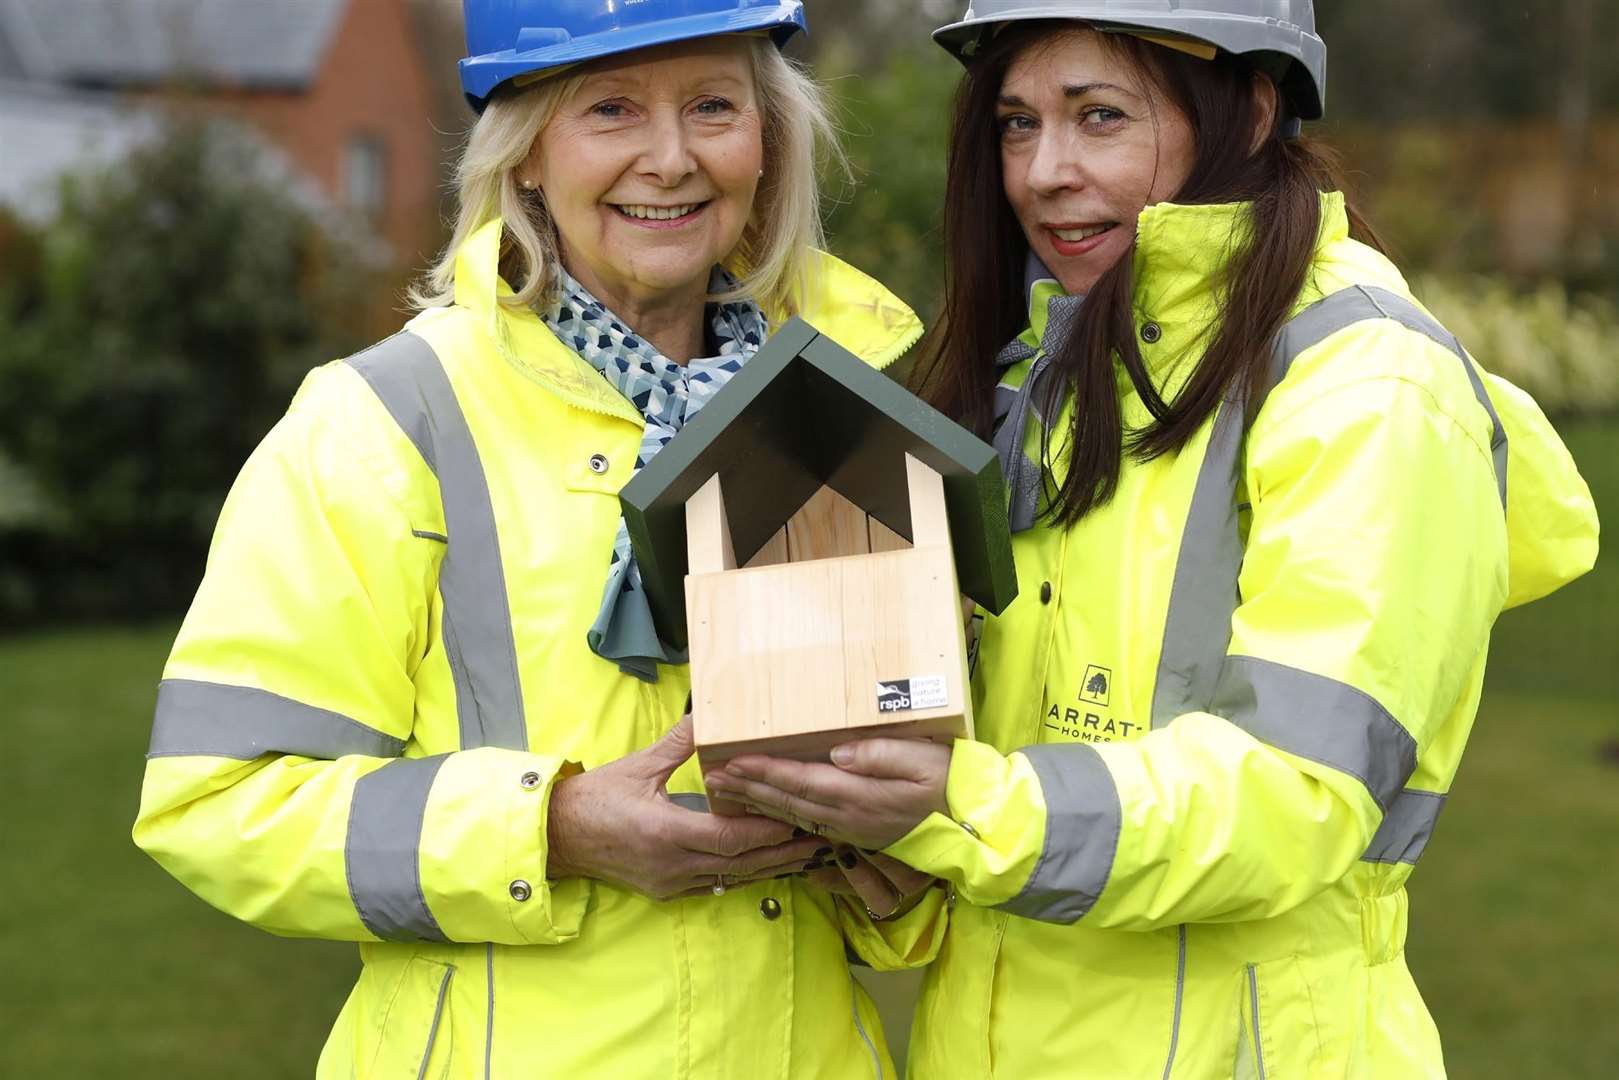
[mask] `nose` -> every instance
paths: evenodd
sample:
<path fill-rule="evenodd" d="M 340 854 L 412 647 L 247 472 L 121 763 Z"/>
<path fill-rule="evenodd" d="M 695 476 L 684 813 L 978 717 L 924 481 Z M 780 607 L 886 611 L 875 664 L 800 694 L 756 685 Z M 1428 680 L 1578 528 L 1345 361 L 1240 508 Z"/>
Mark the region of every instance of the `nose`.
<path fill-rule="evenodd" d="M 1041 131 L 1027 171 L 1027 184 L 1039 195 L 1050 195 L 1083 187 L 1084 179 L 1077 148 L 1064 132 L 1052 130 L 1049 126 Z"/>
<path fill-rule="evenodd" d="M 697 163 L 691 147 L 690 138 L 678 110 L 660 111 L 648 129 L 648 141 L 642 156 L 642 171 L 666 187 L 675 187 L 697 170 Z"/>

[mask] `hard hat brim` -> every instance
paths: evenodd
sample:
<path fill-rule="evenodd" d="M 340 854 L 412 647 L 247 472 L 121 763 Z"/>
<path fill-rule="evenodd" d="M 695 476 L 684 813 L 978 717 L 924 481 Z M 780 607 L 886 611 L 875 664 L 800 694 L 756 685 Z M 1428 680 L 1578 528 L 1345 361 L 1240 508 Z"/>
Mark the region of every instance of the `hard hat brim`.
<path fill-rule="evenodd" d="M 1327 54 L 1324 40 L 1303 28 L 1269 19 L 1231 15 L 1215 16 L 1199 12 L 1143 13 L 1126 20 L 1110 18 L 1100 9 L 1094 17 L 1084 12 L 1084 4 L 1031 3 L 990 16 L 965 20 L 941 27 L 931 35 L 935 41 L 966 65 L 996 26 L 1008 23 L 1045 20 L 1080 22 L 1104 32 L 1132 33 L 1145 32 L 1167 33 L 1206 42 L 1232 54 L 1257 58 L 1266 54 L 1284 59 L 1299 69 L 1297 78 L 1285 78 L 1285 70 L 1271 72 L 1287 93 L 1294 115 L 1303 120 L 1318 120 L 1324 115 L 1323 98 Z"/>
<path fill-rule="evenodd" d="M 714 36 L 770 31 L 779 48 L 806 26 L 801 4 L 782 4 L 774 7 L 749 9 L 663 20 L 653 25 L 619 28 L 525 51 L 508 50 L 462 59 L 459 66 L 464 93 L 474 109 L 480 111 L 496 88 L 514 78 L 552 68 L 572 65 L 655 46 Z"/>

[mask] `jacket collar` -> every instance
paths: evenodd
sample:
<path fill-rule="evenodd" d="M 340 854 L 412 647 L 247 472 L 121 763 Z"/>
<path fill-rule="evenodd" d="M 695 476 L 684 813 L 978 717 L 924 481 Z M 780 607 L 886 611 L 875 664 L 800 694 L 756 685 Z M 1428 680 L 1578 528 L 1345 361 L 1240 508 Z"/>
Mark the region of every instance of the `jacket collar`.
<path fill-rule="evenodd" d="M 1160 204 L 1145 209 L 1139 217 L 1134 261 L 1135 305 L 1141 319 L 1162 324 L 1209 319 L 1233 251 L 1245 236 L 1251 202 L 1206 205 Z M 1321 219 L 1316 250 L 1349 236 L 1344 196 L 1336 191 L 1321 195 Z"/>
<path fill-rule="evenodd" d="M 502 358 L 527 377 L 576 406 L 642 424 L 640 412 L 613 389 L 589 363 L 564 345 L 534 312 L 502 301 L 515 293 L 498 273 L 503 223 L 498 217 L 477 230 L 464 242 L 456 258 L 455 303 L 478 317 Z M 874 279 L 827 253 L 815 251 L 809 269 L 810 286 L 797 314 L 877 369 L 889 366 L 921 337 L 923 325 L 913 311 Z M 779 326 L 787 317 L 784 312 L 768 311 L 772 326 Z"/>
<path fill-rule="evenodd" d="M 1143 336 L 1142 354 L 1149 370 L 1155 372 L 1162 393 L 1173 394 L 1180 380 L 1190 375 L 1191 365 L 1181 363 L 1205 342 L 1205 331 L 1217 314 L 1218 297 L 1232 252 L 1247 225 L 1250 202 L 1204 205 L 1161 203 L 1143 210 L 1139 217 L 1134 262 L 1134 310 L 1138 328 L 1154 323 L 1157 333 L 1150 344 Z M 1019 338 L 1029 348 L 1039 347 L 1044 338 L 1053 299 L 1066 295 L 1054 280 L 1040 280 L 1030 290 L 1030 325 Z M 1321 195 L 1321 220 L 1316 250 L 1348 237 L 1348 222 L 1343 194 L 1334 192 Z"/>

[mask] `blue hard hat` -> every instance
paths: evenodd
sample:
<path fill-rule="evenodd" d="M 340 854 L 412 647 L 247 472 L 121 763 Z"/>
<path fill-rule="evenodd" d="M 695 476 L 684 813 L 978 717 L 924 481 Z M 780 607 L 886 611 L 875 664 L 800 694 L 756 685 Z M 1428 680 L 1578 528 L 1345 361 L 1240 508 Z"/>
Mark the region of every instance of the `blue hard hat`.
<path fill-rule="evenodd" d="M 802 0 L 463 0 L 468 56 L 459 63 L 463 89 L 474 109 L 480 111 L 496 87 L 517 76 L 666 43 L 715 35 L 769 30 L 779 46 L 806 26 Z"/>

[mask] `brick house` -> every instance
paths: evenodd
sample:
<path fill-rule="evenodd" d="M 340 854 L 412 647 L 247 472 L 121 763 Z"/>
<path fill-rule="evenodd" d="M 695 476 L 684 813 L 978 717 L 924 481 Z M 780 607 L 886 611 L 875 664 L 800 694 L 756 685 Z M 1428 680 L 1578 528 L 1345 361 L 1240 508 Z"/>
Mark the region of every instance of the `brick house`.
<path fill-rule="evenodd" d="M 131 114 L 128 104 L 168 95 L 240 121 L 283 155 L 333 206 L 364 219 L 373 233 L 386 240 L 395 260 L 421 266 L 441 240 L 440 195 L 445 146 L 436 129 L 444 126 L 443 77 L 430 72 L 416 14 L 406 0 L 0 0 L 0 110 L 24 111 L 41 98 L 70 99 L 81 112 L 103 102 L 102 118 Z"/>

